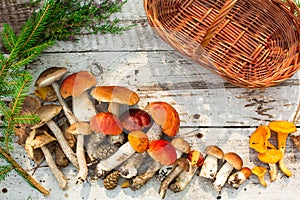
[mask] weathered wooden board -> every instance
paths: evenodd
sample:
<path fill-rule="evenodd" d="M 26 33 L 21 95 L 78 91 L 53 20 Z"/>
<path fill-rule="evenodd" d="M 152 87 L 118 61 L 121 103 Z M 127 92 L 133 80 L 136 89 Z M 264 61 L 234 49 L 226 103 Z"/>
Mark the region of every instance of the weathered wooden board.
<path fill-rule="evenodd" d="M 22 199 L 32 199 L 36 200 L 47 199 L 103 199 L 152 199 L 159 199 L 158 190 L 159 184 L 154 177 L 146 186 L 137 191 L 133 191 L 129 189 L 122 189 L 119 187 L 112 191 L 105 190 L 101 179 L 97 182 L 90 182 L 79 185 L 75 184 L 76 171 L 71 167 L 62 170 L 67 176 L 69 180 L 69 189 L 65 191 L 60 190 L 47 167 L 39 167 L 35 172 L 33 163 L 24 154 L 24 150 L 20 148 L 16 148 L 14 155 L 19 163 L 26 168 L 29 172 L 34 173 L 34 177 L 44 186 L 51 191 L 51 196 L 48 198 L 43 197 L 35 190 L 29 187 L 26 182 L 13 172 L 6 181 L 1 183 L 1 189 L 6 188 L 6 193 L 0 193 L 1 200 Z M 268 186 L 265 188 L 259 185 L 257 177 L 253 176 L 242 186 L 237 190 L 232 188 L 228 185 L 225 186 L 220 194 L 212 189 L 211 182 L 202 178 L 195 176 L 193 180 L 187 189 L 180 193 L 175 193 L 168 191 L 165 199 L 215 199 L 219 198 L 224 199 L 265 199 L 269 198 L 278 200 L 283 199 L 298 199 L 294 196 L 299 193 L 299 181 L 300 183 L 299 162 L 294 162 L 300 159 L 300 153 L 294 149 L 289 140 L 287 141 L 287 151 L 285 160 L 287 165 L 293 173 L 292 178 L 287 178 L 279 171 L 278 181 L 270 182 L 267 174 L 266 179 Z M 206 146 L 211 144 L 215 144 L 222 148 L 225 152 L 235 152 L 239 154 L 244 161 L 244 166 L 252 167 L 258 165 L 268 166 L 257 160 L 257 155 L 254 151 L 249 149 L 248 142 L 248 138 L 254 130 L 253 128 L 245 129 L 236 128 L 232 129 L 228 128 L 224 129 L 214 128 L 208 129 L 181 129 L 179 133 L 189 140 L 193 147 L 203 151 Z M 201 138 L 195 136 L 200 134 L 204 136 Z"/>

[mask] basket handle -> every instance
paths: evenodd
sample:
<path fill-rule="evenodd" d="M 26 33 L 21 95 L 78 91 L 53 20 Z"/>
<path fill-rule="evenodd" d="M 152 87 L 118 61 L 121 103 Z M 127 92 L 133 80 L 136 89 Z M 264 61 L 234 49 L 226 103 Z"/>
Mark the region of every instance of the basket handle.
<path fill-rule="evenodd" d="M 217 15 L 213 21 L 211 25 L 208 29 L 201 43 L 201 45 L 205 48 L 209 43 L 212 38 L 215 34 L 216 29 L 223 23 L 223 20 L 226 16 L 231 10 L 237 1 L 238 0 L 227 0 L 220 11 Z"/>

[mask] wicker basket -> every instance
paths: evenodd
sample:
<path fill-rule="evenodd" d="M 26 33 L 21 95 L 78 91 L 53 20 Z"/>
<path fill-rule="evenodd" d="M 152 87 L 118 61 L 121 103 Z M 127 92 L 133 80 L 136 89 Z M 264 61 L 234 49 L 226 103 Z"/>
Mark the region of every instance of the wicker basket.
<path fill-rule="evenodd" d="M 204 49 L 212 61 L 214 66 L 210 69 L 216 72 L 232 84 L 243 87 L 250 88 L 262 88 L 272 86 L 280 83 L 286 80 L 296 73 L 300 66 L 299 59 L 299 47 L 300 25 L 299 9 L 295 3 L 291 0 L 281 1 L 283 0 L 144 0 L 144 6 L 150 25 L 156 28 L 158 34 L 175 49 L 199 63 L 203 66 L 203 55 L 196 55 L 204 53 L 200 49 Z"/>

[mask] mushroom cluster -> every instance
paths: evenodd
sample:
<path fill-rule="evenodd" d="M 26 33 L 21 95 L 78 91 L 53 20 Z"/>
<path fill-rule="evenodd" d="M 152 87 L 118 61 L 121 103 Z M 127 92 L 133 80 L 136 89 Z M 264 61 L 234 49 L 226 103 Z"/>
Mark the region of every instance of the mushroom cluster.
<path fill-rule="evenodd" d="M 284 175 L 291 178 L 292 173 L 285 164 L 284 160 L 284 156 L 286 147 L 286 142 L 288 135 L 296 132 L 297 130 L 296 126 L 292 122 L 284 121 L 272 121 L 267 125 L 269 126 L 263 125 L 258 126 L 256 130 L 251 134 L 249 142 L 250 148 L 254 149 L 258 154 L 258 159 L 263 163 L 267 164 L 269 166 L 269 170 L 264 166 L 256 166 L 252 168 L 252 172 L 258 177 L 259 181 L 262 186 L 266 187 L 267 185 L 265 178 L 265 175 L 268 171 L 270 176 L 270 181 L 272 182 L 276 180 L 278 175 L 277 165 Z M 272 144 L 269 140 L 273 132 L 277 134 L 277 147 Z"/>
<path fill-rule="evenodd" d="M 159 101 L 151 102 L 144 108 L 138 106 L 140 98 L 137 93 L 123 86 L 101 86 L 96 84 L 96 79 L 89 71 L 81 71 L 67 75 L 67 68 L 52 67 L 42 72 L 35 82 L 36 89 L 35 94 L 39 106 L 31 112 L 40 117 L 39 123 L 31 126 L 28 133 L 23 142 L 26 150 L 31 159 L 35 159 L 38 151 L 43 155 L 59 185 L 60 189 L 66 189 L 69 181 L 60 170 L 60 167 L 67 166 L 70 162 L 77 170 L 76 182 L 80 184 L 88 179 L 95 180 L 103 179 L 103 184 L 106 189 L 111 190 L 118 186 L 120 178 L 124 180 L 120 187 L 136 190 L 142 187 L 155 176 L 160 183 L 159 194 L 164 199 L 168 189 L 174 192 L 184 191 L 198 170 L 201 177 L 211 179 L 216 190 L 220 191 L 226 182 L 237 189 L 251 174 L 251 170 L 243 165 L 242 159 L 235 153 L 231 152 L 224 154 L 222 150 L 216 146 L 209 146 L 205 149 L 206 157 L 197 149 L 193 149 L 187 141 L 177 135 L 180 125 L 179 115 L 174 107 L 168 103 Z M 52 148 L 54 145 L 57 149 L 54 161 Z M 58 159 L 58 155 L 62 155 L 63 159 Z M 59 164 L 58 160 L 67 161 Z"/>

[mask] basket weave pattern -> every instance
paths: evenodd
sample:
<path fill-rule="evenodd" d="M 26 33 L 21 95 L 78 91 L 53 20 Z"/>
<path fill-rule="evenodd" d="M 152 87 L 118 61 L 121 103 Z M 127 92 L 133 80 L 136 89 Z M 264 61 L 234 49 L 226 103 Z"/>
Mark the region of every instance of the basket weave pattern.
<path fill-rule="evenodd" d="M 175 0 L 144 0 L 144 6 L 150 25 L 156 28 L 158 34 L 168 43 L 174 48 L 202 65 L 201 56 L 195 54 L 203 52 L 196 49 L 205 49 L 214 65 L 211 69 L 233 84 L 241 87 L 254 88 L 262 88 L 272 86 L 278 84 L 294 75 L 300 67 L 299 58 L 300 19 L 298 15 L 300 13 L 297 5 L 291 0 L 284 1 L 279 0 Z"/>

